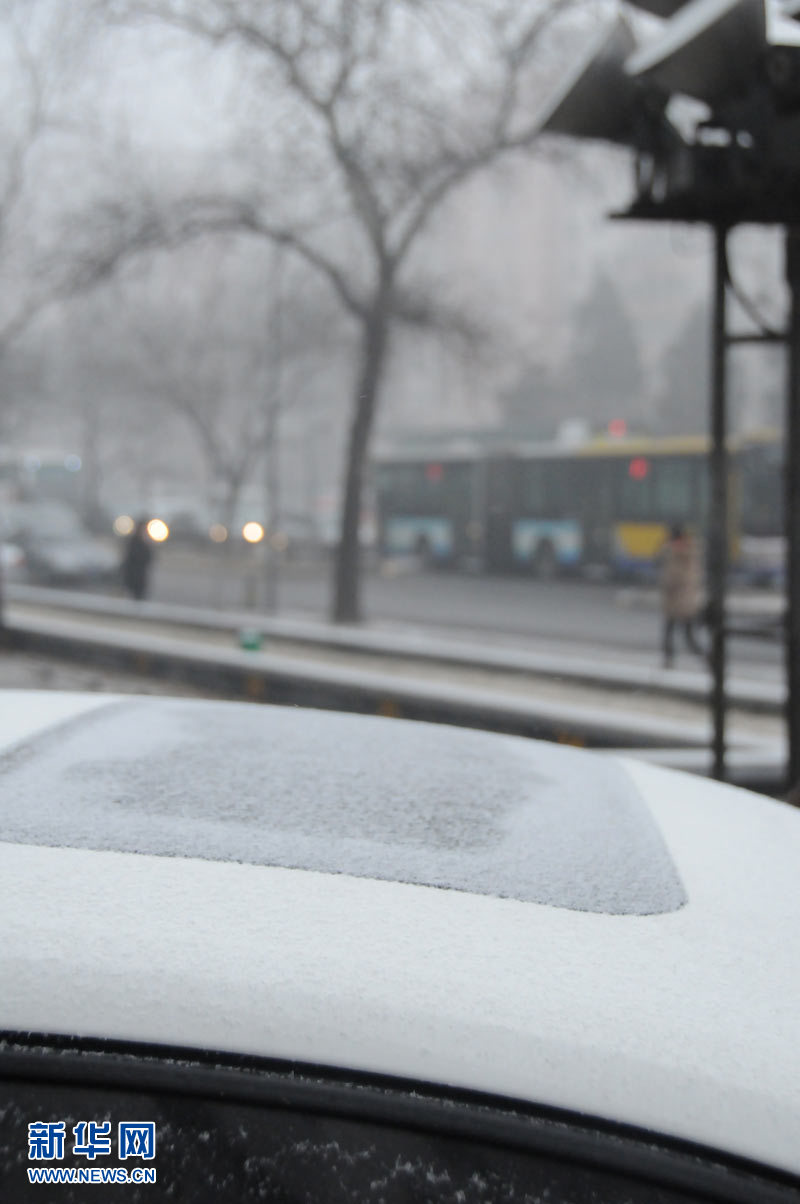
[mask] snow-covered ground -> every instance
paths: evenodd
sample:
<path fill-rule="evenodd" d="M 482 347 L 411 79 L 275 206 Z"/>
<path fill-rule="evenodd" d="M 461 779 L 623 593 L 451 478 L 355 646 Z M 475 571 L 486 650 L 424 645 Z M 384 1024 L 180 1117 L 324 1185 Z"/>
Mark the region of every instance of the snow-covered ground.
<path fill-rule="evenodd" d="M 161 680 L 91 665 L 83 666 L 67 660 L 61 660 L 31 653 L 0 650 L 0 689 L 43 689 L 163 695 L 191 697 L 209 697 L 208 693 L 194 687 L 174 681 Z"/>

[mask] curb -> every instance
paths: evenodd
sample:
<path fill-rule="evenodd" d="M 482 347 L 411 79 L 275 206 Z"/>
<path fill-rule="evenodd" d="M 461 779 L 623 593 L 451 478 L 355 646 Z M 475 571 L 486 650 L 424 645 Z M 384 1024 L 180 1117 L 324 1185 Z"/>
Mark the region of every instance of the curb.
<path fill-rule="evenodd" d="M 348 626 L 335 627 L 317 620 L 262 616 L 253 611 L 222 611 L 152 602 L 137 603 L 124 599 L 23 586 L 8 586 L 7 593 L 9 601 L 127 619 L 148 620 L 169 625 L 235 633 L 243 629 L 259 632 L 262 636 L 359 653 L 364 653 L 516 674 L 551 678 L 613 690 L 657 694 L 701 704 L 707 703 L 711 685 L 708 673 L 629 664 L 591 663 L 586 657 L 568 656 L 511 647 L 478 647 L 473 643 L 432 635 L 428 632 L 387 630 Z M 727 694 L 731 707 L 757 713 L 782 715 L 785 704 L 785 689 L 778 684 L 728 678 Z"/>
<path fill-rule="evenodd" d="M 64 621 L 26 619 L 10 622 L 5 631 L 13 647 L 103 665 L 141 674 L 190 682 L 223 696 L 265 702 L 369 713 L 465 726 L 595 748 L 624 747 L 637 748 L 690 747 L 702 752 L 708 745 L 710 735 L 706 721 L 693 724 L 658 719 L 633 711 L 610 712 L 607 708 L 522 698 L 518 695 L 430 681 L 341 666 L 314 665 L 305 660 L 270 653 L 215 648 L 199 642 L 173 640 L 162 635 L 104 631 L 87 632 L 84 626 Z"/>

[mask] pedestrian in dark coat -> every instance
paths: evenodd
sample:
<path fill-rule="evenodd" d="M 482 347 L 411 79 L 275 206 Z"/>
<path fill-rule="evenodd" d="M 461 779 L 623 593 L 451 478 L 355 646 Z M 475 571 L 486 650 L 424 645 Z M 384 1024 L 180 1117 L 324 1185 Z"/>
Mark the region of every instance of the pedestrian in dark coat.
<path fill-rule="evenodd" d="M 153 552 L 150 538 L 147 532 L 147 519 L 142 519 L 137 522 L 127 542 L 121 568 L 123 585 L 129 594 L 136 600 L 145 599 L 148 589 L 150 568 Z"/>
<path fill-rule="evenodd" d="M 677 624 L 683 628 L 687 647 L 698 656 L 705 656 L 705 651 L 697 640 L 695 625 L 699 618 L 702 601 L 702 571 L 700 551 L 697 541 L 681 524 L 671 527 L 670 535 L 662 550 L 660 586 L 663 622 L 663 654 L 665 667 L 671 667 L 674 657 L 674 631 Z"/>

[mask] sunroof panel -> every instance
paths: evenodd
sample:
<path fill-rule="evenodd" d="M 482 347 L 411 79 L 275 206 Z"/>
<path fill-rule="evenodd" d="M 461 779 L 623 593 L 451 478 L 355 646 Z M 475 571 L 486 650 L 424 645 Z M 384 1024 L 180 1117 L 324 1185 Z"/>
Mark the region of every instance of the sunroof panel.
<path fill-rule="evenodd" d="M 683 886 L 650 811 L 623 768 L 606 757 L 516 738 L 432 725 L 298 709 L 185 700 L 133 699 L 113 703 L 46 732 L 0 759 L 0 837 L 16 842 L 252 863 L 389 880 L 502 897 L 584 911 L 642 915 L 675 910 L 686 901 Z"/>

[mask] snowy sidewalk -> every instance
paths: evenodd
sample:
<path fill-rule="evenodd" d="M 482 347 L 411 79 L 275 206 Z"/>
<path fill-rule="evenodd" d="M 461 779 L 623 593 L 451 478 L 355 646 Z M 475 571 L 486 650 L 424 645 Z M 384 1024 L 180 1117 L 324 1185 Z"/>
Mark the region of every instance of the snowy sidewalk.
<path fill-rule="evenodd" d="M 665 671 L 652 665 L 591 660 L 587 650 L 519 647 L 449 640 L 424 631 L 393 627 L 339 628 L 301 618 L 258 619 L 259 648 L 240 647 L 241 629 L 256 627 L 253 612 L 221 614 L 186 607 L 23 589 L 8 602 L 7 622 L 25 652 L 0 655 L 0 686 L 20 685 L 29 658 L 32 687 L 117 690 L 121 672 L 146 692 L 161 678 L 157 691 L 202 693 L 296 705 L 331 707 L 466 725 L 625 752 L 696 772 L 710 772 L 708 674 L 693 669 Z M 777 688 L 765 682 L 732 682 L 728 730 L 729 764 L 733 780 L 767 789 L 782 776 L 785 754 Z M 64 668 L 71 657 L 73 684 Z"/>
<path fill-rule="evenodd" d="M 260 636 L 263 647 L 282 642 L 413 661 L 553 679 L 614 690 L 660 695 L 700 703 L 707 701 L 711 677 L 705 664 L 687 657 L 683 666 L 667 670 L 661 666 L 654 655 L 631 652 L 623 655 L 601 643 L 581 646 L 549 640 L 490 638 L 483 631 L 468 639 L 448 637 L 421 626 L 386 622 L 353 626 L 337 626 L 301 616 L 269 617 L 249 611 L 221 611 L 155 602 L 137 603 L 124 599 L 14 585 L 8 589 L 9 601 L 46 613 L 102 616 L 129 622 L 158 624 L 204 632 L 228 633 L 233 640 L 244 629 Z M 727 690 L 732 707 L 778 715 L 784 706 L 785 688 L 777 679 L 761 679 L 740 674 L 728 677 Z"/>

